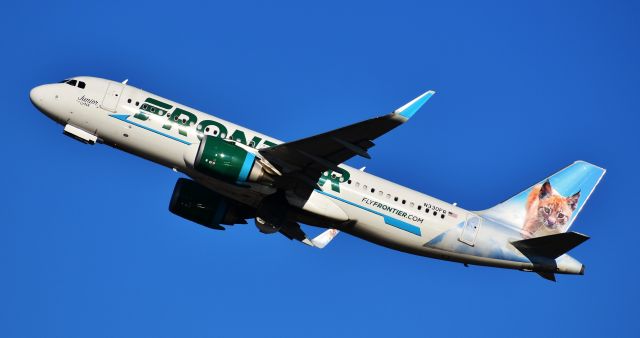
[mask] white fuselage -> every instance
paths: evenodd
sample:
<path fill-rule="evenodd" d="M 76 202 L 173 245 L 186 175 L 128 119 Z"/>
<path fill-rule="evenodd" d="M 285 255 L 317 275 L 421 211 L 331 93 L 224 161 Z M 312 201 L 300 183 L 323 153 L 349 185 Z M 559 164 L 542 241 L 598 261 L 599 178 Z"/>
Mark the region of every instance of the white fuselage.
<path fill-rule="evenodd" d="M 287 195 L 290 204 L 312 215 L 338 223 L 349 221 L 350 227 L 344 230 L 358 237 L 391 248 L 419 255 L 473 264 L 528 270 L 533 268 L 533 264 L 508 242 L 518 236 L 517 230 L 483 217 L 481 212 L 472 212 L 345 165 L 341 165 L 349 174 L 348 179 L 333 176 L 329 173 L 318 182 L 321 189 L 316 189 L 308 199 L 301 200 L 294 195 Z M 259 149 L 282 143 L 278 140 L 131 86 L 108 80 L 90 77 L 76 77 L 75 80 L 85 82 L 84 89 L 64 83 L 44 85 L 34 88 L 31 93 L 31 100 L 43 113 L 62 125 L 71 125 L 95 136 L 99 141 L 181 172 L 223 195 L 247 205 L 256 207 L 264 196 L 274 192 L 271 187 L 251 183 L 249 188 L 223 182 L 199 173 L 190 166 L 188 156 L 195 151 L 204 133 L 232 140 L 251 149 Z M 556 264 L 558 273 L 579 273 L 582 265 L 565 254 Z M 162 104 L 172 107 L 163 112 L 149 112 L 151 108 L 162 108 Z M 173 114 L 177 108 L 190 114 Z M 147 109 L 143 115 L 140 111 L 145 104 Z"/>

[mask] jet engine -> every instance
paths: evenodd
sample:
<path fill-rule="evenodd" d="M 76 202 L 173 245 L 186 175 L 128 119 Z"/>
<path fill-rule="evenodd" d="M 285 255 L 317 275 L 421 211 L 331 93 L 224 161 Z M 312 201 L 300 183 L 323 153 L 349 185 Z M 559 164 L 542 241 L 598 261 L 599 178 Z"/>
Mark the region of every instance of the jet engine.
<path fill-rule="evenodd" d="M 287 224 L 289 205 L 285 197 L 284 193 L 280 191 L 280 192 L 270 195 L 264 198 L 256 210 L 255 224 L 259 231 L 265 234 L 271 234 L 280 231 L 283 225 Z"/>
<path fill-rule="evenodd" d="M 249 182 L 263 183 L 268 184 L 273 181 L 272 176 L 274 172 L 269 166 L 254 154 L 241 147 L 229 141 L 210 135 L 205 135 L 202 139 L 199 145 L 195 144 L 190 147 L 185 153 L 184 158 L 186 163 L 198 171 L 207 175 L 224 181 L 236 183 Z"/>
<path fill-rule="evenodd" d="M 189 179 L 181 178 L 176 183 L 170 203 L 169 210 L 173 213 L 188 220 L 213 229 L 224 230 L 220 224 L 230 225 L 235 224 L 246 224 L 245 219 L 253 217 L 251 210 L 236 203 Z"/>

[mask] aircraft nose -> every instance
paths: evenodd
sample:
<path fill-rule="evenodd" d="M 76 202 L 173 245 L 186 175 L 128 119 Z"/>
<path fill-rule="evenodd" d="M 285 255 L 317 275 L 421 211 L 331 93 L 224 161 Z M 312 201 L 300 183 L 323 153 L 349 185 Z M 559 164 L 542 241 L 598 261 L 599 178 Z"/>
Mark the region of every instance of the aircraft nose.
<path fill-rule="evenodd" d="M 60 111 L 58 103 L 59 100 L 58 89 L 55 84 L 45 84 L 32 88 L 29 94 L 30 98 L 33 105 L 41 112 L 47 116 L 53 119 L 58 119 L 59 117 Z"/>
<path fill-rule="evenodd" d="M 40 110 L 42 110 L 43 92 L 43 85 L 35 87 L 30 91 L 29 97 L 30 96 L 31 103 L 35 106 Z"/>

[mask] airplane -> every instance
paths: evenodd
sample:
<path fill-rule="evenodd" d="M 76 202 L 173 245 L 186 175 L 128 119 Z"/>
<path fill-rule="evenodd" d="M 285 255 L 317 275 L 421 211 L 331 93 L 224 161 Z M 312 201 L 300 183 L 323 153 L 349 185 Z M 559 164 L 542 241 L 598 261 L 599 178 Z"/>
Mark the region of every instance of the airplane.
<path fill-rule="evenodd" d="M 375 139 L 410 120 L 433 95 L 435 91 L 427 91 L 390 113 L 323 133 L 288 142 L 284 142 L 129 85 L 127 80 L 120 82 L 94 77 L 80 76 L 66 79 L 58 83 L 40 85 L 30 90 L 30 100 L 39 111 L 62 126 L 64 134 L 87 144 L 101 143 L 157 163 L 189 177 L 178 179 L 170 199 L 169 210 L 176 215 L 214 230 L 226 230 L 222 225 L 246 224 L 252 218 L 259 231 L 266 234 L 279 233 L 290 239 L 322 249 L 342 231 L 381 246 L 412 254 L 471 265 L 495 267 L 534 272 L 548 280 L 556 281 L 556 274 L 584 275 L 585 266 L 566 253 L 590 237 L 568 230 L 605 173 L 605 169 L 583 161 L 577 161 L 501 203 L 486 210 L 471 211 L 413 190 L 343 163 L 355 156 L 371 159 L 369 152 Z M 304 224 L 326 229 L 317 237 L 309 238 L 299 224 Z"/>

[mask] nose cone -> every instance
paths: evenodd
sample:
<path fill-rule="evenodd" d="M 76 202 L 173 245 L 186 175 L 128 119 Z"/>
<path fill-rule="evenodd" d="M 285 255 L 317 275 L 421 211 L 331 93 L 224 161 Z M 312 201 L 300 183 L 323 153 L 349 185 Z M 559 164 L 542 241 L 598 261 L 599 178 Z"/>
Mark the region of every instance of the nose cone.
<path fill-rule="evenodd" d="M 44 86 L 40 86 L 34 87 L 30 92 L 29 96 L 32 103 L 35 107 L 42 111 L 43 110 L 44 90 Z"/>
<path fill-rule="evenodd" d="M 32 103 L 37 109 L 47 116 L 57 121 L 61 120 L 63 118 L 60 103 L 60 95 L 58 94 L 60 89 L 56 84 L 46 84 L 35 87 L 31 90 L 29 95 Z"/>

